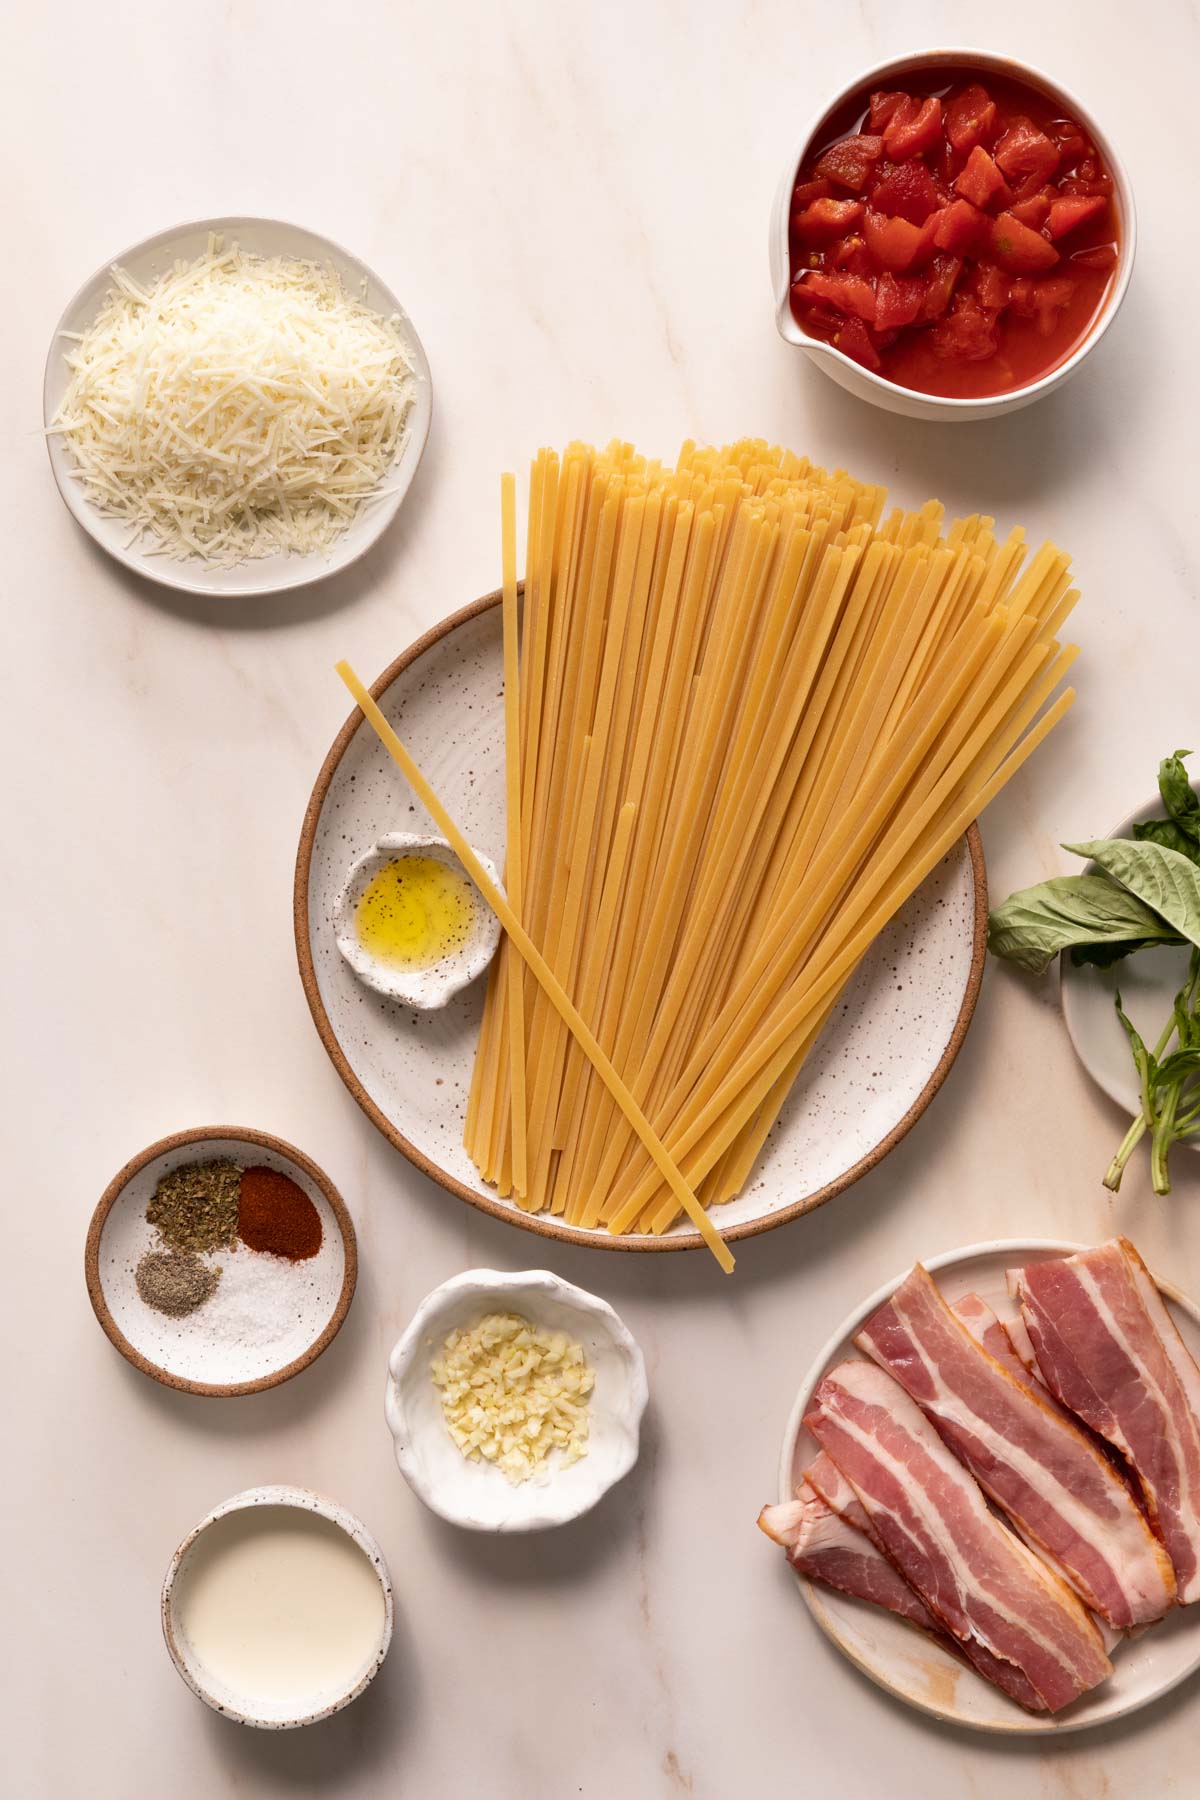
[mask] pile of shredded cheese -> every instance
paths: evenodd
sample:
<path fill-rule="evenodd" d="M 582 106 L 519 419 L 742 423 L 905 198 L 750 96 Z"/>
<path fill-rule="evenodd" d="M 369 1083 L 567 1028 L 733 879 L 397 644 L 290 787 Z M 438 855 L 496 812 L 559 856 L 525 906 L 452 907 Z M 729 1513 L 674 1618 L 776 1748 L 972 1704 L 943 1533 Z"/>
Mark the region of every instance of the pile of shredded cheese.
<path fill-rule="evenodd" d="M 412 365 L 396 320 L 384 318 L 346 292 L 334 270 L 310 262 L 253 256 L 213 238 L 206 255 L 174 267 L 145 290 L 118 267 L 100 314 L 65 357 L 72 377 L 52 429 L 64 433 L 88 497 L 102 512 L 129 521 L 132 539 L 147 531 L 147 548 L 177 559 L 193 556 L 224 566 L 281 552 L 326 551 L 368 499 L 376 497 L 401 445 L 415 386 Z"/>
<path fill-rule="evenodd" d="M 566 1467 L 586 1455 L 589 1426 L 588 1399 L 595 1381 L 581 1346 L 562 1333 L 539 1329 L 515 1314 L 489 1314 L 470 1330 L 455 1330 L 446 1338 L 442 1354 L 431 1362 L 432 1379 L 440 1391 L 445 1420 L 453 1440 L 469 1459 L 493 1462 L 515 1486 L 539 1472 L 553 1451 L 561 1452 L 557 1467 Z"/>

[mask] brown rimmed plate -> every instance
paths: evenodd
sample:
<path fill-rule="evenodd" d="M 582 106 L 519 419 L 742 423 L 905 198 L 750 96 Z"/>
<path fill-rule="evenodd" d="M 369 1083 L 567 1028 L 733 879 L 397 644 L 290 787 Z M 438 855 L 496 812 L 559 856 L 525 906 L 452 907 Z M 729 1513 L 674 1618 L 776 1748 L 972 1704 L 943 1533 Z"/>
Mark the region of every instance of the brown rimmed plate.
<path fill-rule="evenodd" d="M 878 938 L 856 973 L 793 1090 L 745 1190 L 716 1214 L 722 1233 L 731 1241 L 757 1234 L 811 1210 L 849 1187 L 903 1138 L 929 1104 L 957 1055 L 974 1011 L 986 952 L 987 886 L 980 835 L 974 825 Z M 432 829 L 432 824 L 357 711 L 343 725 L 320 771 L 304 818 L 296 867 L 294 921 L 300 971 L 310 1009 L 328 1054 L 349 1091 L 379 1130 L 419 1168 L 451 1192 L 494 1216 L 546 1237 L 608 1249 L 661 1251 L 699 1248 L 699 1234 L 682 1225 L 659 1237 L 577 1229 L 552 1216 L 525 1213 L 482 1183 L 462 1144 L 462 1125 L 485 989 L 480 980 L 440 1011 L 420 1014 L 373 993 L 357 980 L 336 949 L 333 906 L 349 865 L 385 831 Z M 380 676 L 371 690 L 474 846 L 502 864 L 504 839 L 503 707 L 500 596 L 495 592 L 452 615 L 419 639 Z"/>
<path fill-rule="evenodd" d="M 212 1126 L 177 1133 L 153 1143 L 128 1162 L 109 1183 L 93 1214 L 85 1246 L 85 1273 L 89 1298 L 103 1330 L 123 1356 L 143 1373 L 168 1386 L 196 1394 L 222 1397 L 254 1393 L 280 1384 L 308 1367 L 333 1341 L 349 1310 L 357 1279 L 356 1235 L 350 1214 L 329 1177 L 306 1155 L 281 1139 L 247 1128 Z M 185 1318 L 169 1318 L 141 1300 L 135 1280 L 135 1269 L 144 1252 L 161 1247 L 158 1231 L 145 1220 L 146 1207 L 162 1175 L 181 1165 L 226 1158 L 245 1166 L 266 1166 L 289 1176 L 309 1196 L 322 1221 L 322 1243 L 316 1255 L 296 1262 L 245 1248 L 216 1252 L 203 1260 L 222 1269 L 213 1295 Z"/>

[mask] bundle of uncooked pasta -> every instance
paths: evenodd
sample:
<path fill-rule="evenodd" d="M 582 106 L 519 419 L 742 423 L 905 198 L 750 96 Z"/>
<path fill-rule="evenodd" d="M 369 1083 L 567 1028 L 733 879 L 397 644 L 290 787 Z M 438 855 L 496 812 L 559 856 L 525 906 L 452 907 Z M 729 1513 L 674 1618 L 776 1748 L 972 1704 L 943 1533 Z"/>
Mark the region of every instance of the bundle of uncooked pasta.
<path fill-rule="evenodd" d="M 616 1233 L 665 1231 L 681 1208 L 634 1115 L 641 1114 L 703 1205 L 725 1203 L 742 1188 L 793 1081 L 842 988 L 876 935 L 1063 715 L 1074 694 L 1053 695 L 1076 652 L 1057 636 L 1075 601 L 1067 556 L 1049 544 L 1028 558 L 1020 530 L 998 543 L 989 518 L 975 515 L 946 527 L 938 503 L 883 517 L 884 491 L 755 441 L 716 450 L 685 446 L 674 468 L 646 460 L 626 445 L 540 453 L 532 469 L 519 679 L 506 682 L 510 805 L 506 888 L 515 913 L 632 1095 L 632 1110 L 615 1094 L 509 938 L 493 967 L 466 1118 L 465 1142 L 483 1177 L 527 1208 Z"/>

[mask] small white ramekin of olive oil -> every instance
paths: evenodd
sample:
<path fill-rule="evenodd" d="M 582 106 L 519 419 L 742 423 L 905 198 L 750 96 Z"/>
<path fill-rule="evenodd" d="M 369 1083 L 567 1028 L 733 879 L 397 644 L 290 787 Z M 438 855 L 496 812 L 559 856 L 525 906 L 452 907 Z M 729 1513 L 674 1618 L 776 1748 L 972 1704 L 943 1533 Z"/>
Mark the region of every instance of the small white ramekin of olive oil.
<path fill-rule="evenodd" d="M 422 1010 L 438 1009 L 486 968 L 499 944 L 500 925 L 448 844 L 441 838 L 397 832 L 383 837 L 352 865 L 335 907 L 335 934 L 341 956 L 364 983 L 381 993 Z M 490 860 L 476 851 L 494 881 L 500 879 Z"/>

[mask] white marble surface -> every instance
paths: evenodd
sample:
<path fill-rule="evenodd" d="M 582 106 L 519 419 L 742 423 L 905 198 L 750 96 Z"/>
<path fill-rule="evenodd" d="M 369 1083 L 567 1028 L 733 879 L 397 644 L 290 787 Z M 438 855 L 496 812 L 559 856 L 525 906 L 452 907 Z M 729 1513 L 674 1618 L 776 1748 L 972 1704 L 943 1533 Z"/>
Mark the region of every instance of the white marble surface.
<path fill-rule="evenodd" d="M 820 1639 L 752 1521 L 772 1485 L 781 1426 L 808 1358 L 853 1301 L 915 1255 L 998 1234 L 1131 1232 L 1162 1271 L 1200 1288 L 1200 1166 L 1183 1158 L 1171 1200 L 1152 1199 L 1141 1166 L 1116 1203 L 1098 1185 L 1122 1120 L 1073 1062 L 1051 988 L 991 969 L 961 1062 L 918 1130 L 870 1179 L 817 1215 L 745 1247 L 729 1282 L 705 1259 L 553 1253 L 553 1267 L 614 1301 L 646 1347 L 654 1400 L 641 1467 L 591 1518 L 534 1542 L 464 1537 L 425 1514 L 395 1471 L 382 1409 L 386 1352 L 424 1291 L 471 1263 L 515 1268 L 542 1260 L 535 1242 L 469 1211 L 416 1174 L 375 1134 L 338 1083 L 308 1019 L 291 949 L 290 882 L 298 826 L 315 771 L 347 707 L 330 665 L 343 652 L 374 673 L 421 628 L 496 582 L 495 475 L 546 442 L 619 433 L 665 453 L 682 438 L 762 433 L 892 483 L 900 498 L 995 510 L 1071 547 L 1085 588 L 1079 708 L 984 825 L 995 891 L 1068 867 L 1056 841 L 1101 829 L 1142 799 L 1163 749 L 1197 741 L 1194 300 L 1200 262 L 1190 221 L 1197 17 L 1185 0 L 1138 9 L 979 5 L 618 2 L 603 8 L 247 0 L 192 6 L 63 4 L 6 9 L 0 579 L 5 622 L 6 1206 L 5 1712 L 5 1791 L 35 1800 L 394 1795 L 731 1800 L 777 1792 L 954 1800 L 1195 1795 L 1195 1687 L 1126 1724 L 1051 1746 L 985 1742 L 935 1727 L 879 1696 Z M 435 423 L 428 457 L 397 525 L 363 566 L 294 600 L 226 606 L 166 596 L 122 575 L 74 528 L 55 492 L 38 432 L 41 358 L 62 302 L 103 257 L 178 218 L 238 210 L 293 216 L 353 247 L 396 287 L 422 332 L 434 368 Z M 1088 98 L 1124 150 L 1139 196 L 1143 249 L 1127 310 L 1086 375 L 1030 413 L 957 431 L 890 419 L 844 395 L 775 338 L 766 270 L 766 219 L 781 160 L 817 99 L 869 59 L 960 35 L 1042 61 Z M 122 1160 L 162 1132 L 219 1120 L 257 1125 L 302 1145 L 340 1184 L 359 1226 L 363 1271 L 349 1325 L 319 1365 L 282 1390 L 227 1403 L 158 1390 L 117 1357 L 92 1319 L 82 1283 L 82 1241 L 94 1200 Z M 157 1588 L 176 1541 L 222 1496 L 271 1480 L 325 1488 L 362 1516 L 384 1545 L 397 1585 L 397 1635 L 387 1668 L 368 1696 L 334 1721 L 293 1737 L 255 1736 L 204 1712 L 174 1675 L 158 1635 Z"/>

